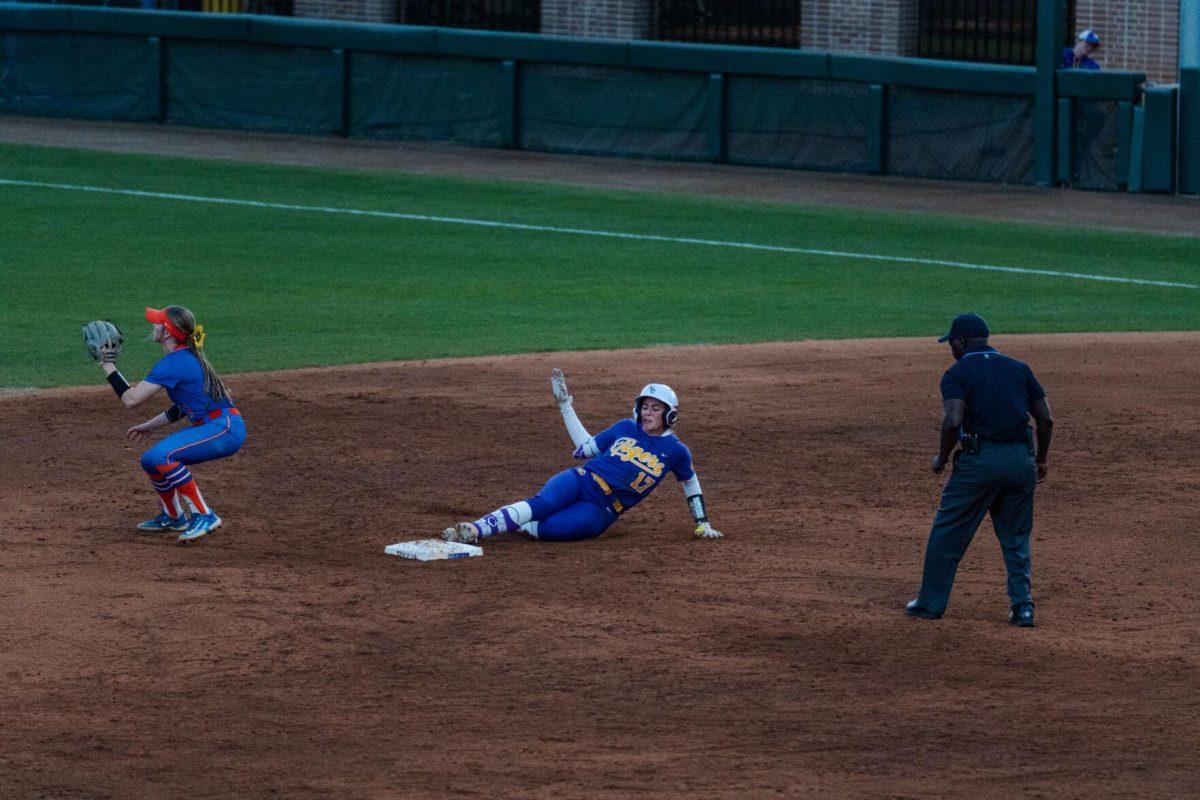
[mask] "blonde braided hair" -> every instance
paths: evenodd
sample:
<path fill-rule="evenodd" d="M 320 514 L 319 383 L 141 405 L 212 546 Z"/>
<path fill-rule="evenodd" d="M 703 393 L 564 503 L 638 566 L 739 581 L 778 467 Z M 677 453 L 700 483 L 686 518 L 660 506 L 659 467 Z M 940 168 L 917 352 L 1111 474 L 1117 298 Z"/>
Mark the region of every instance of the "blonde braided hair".
<path fill-rule="evenodd" d="M 195 316 L 189 309 L 179 306 L 168 306 L 164 309 L 171 322 L 186 337 L 182 343 L 193 353 L 200 363 L 204 373 L 204 384 L 205 392 L 212 401 L 219 402 L 223 399 L 232 400 L 232 395 L 216 372 L 203 350 L 206 334 L 203 326 L 197 324 Z"/>

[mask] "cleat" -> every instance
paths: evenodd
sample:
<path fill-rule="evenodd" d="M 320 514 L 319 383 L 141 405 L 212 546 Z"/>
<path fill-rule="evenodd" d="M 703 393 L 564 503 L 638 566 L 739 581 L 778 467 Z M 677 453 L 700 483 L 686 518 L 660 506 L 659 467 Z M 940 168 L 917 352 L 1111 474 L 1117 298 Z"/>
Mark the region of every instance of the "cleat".
<path fill-rule="evenodd" d="M 443 540 L 450 542 L 473 544 L 477 543 L 480 537 L 478 528 L 473 523 L 458 523 L 453 526 L 444 530 L 441 535 Z"/>
<path fill-rule="evenodd" d="M 213 512 L 209 514 L 199 514 L 193 515 L 187 527 L 178 538 L 179 542 L 184 543 L 198 539 L 204 536 L 221 525 L 222 520 Z"/>
<path fill-rule="evenodd" d="M 918 600 L 915 599 L 906 604 L 905 611 L 906 615 L 910 617 L 933 620 L 942 618 L 942 614 L 933 611 L 920 605 Z"/>
<path fill-rule="evenodd" d="M 184 531 L 189 525 L 189 521 L 186 515 L 181 515 L 178 517 L 173 517 L 165 512 L 161 512 L 154 518 L 137 524 L 137 530 L 147 532 L 172 531 Z"/>
<path fill-rule="evenodd" d="M 1012 607 L 1010 611 L 1009 618 L 1010 624 L 1019 627 L 1034 627 L 1034 607 L 1032 603 L 1023 603 Z"/>

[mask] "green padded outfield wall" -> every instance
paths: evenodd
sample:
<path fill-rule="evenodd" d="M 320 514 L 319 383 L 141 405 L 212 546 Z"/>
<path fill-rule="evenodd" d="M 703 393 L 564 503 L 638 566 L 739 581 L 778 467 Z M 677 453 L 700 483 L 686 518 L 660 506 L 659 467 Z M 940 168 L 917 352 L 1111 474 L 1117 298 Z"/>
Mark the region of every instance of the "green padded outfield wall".
<path fill-rule="evenodd" d="M 236 15 L 0 4 L 0 113 L 143 121 L 245 130 L 388 139 L 435 140 L 566 153 L 701 161 L 1031 184 L 1039 115 L 1035 115 L 1036 72 L 1033 68 L 871 57 L 764 48 L 592 39 Z M 1059 73 L 1055 76 L 1058 178 L 1088 188 L 1117 189 L 1125 185 L 1130 170 L 1132 121 L 1144 76 L 1131 73 Z M 1138 177 L 1163 174 L 1139 127 Z"/>
<path fill-rule="evenodd" d="M 888 172 L 916 177 L 1014 183 L 1031 183 L 1033 178 L 1034 106 L 1032 97 L 1012 97 L 926 90 L 897 86 L 889 92 L 887 119 Z"/>
<path fill-rule="evenodd" d="M 1200 194 L 1200 67 L 1181 69 L 1179 99 L 1179 173 L 1180 191 L 1189 194 Z"/>
<path fill-rule="evenodd" d="M 727 161 L 740 164 L 851 172 L 867 172 L 869 168 L 870 85 L 866 84 L 805 79 L 750 76 L 732 76 L 727 84 Z"/>
<path fill-rule="evenodd" d="M 335 125 L 335 74 L 331 50 L 222 42 L 171 41 L 165 54 L 166 121 L 183 125 L 287 133 L 326 134 L 333 132 Z"/>
<path fill-rule="evenodd" d="M 453 141 L 477 145 L 500 146 L 505 144 L 506 101 L 508 96 L 507 76 L 502 62 L 456 58 L 355 52 L 350 54 L 349 85 L 350 135 L 363 138 L 433 140 Z"/>
<path fill-rule="evenodd" d="M 1142 147 L 1139 153 L 1135 150 L 1134 155 L 1140 157 L 1141 190 L 1149 192 L 1173 193 L 1176 187 L 1175 166 L 1177 162 L 1177 144 L 1175 134 L 1178 122 L 1179 89 L 1172 86 L 1147 88 L 1144 95 L 1144 109 L 1142 131 Z"/>
<path fill-rule="evenodd" d="M 45 31 L 0 32 L 0 109 L 7 113 L 28 115 L 116 120 L 147 121 L 158 118 L 157 65 L 151 42 L 145 37 L 102 35 Z"/>
<path fill-rule="evenodd" d="M 580 65 L 534 63 L 522 65 L 520 73 L 520 144 L 527 149 L 565 153 L 702 160 L 711 158 L 706 122 L 715 110 L 707 76 L 693 73 L 669 73 Z"/>

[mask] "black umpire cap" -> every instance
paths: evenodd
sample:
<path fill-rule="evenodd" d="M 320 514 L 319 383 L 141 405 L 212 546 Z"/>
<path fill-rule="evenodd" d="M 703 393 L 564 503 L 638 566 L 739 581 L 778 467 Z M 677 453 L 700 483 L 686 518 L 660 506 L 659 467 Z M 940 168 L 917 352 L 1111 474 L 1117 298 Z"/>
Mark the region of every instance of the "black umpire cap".
<path fill-rule="evenodd" d="M 967 338 L 987 338 L 989 334 L 989 329 L 984 319 L 976 313 L 970 312 L 959 315 L 953 320 L 949 332 L 937 340 L 940 344 L 956 337 Z"/>

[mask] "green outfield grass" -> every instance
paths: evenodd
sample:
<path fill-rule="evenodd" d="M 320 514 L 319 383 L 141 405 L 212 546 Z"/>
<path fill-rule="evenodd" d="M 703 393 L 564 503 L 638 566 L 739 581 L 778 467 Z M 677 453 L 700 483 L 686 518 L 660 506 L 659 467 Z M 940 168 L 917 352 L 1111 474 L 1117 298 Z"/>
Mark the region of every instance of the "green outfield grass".
<path fill-rule="evenodd" d="M 1001 332 L 1195 329 L 1200 315 L 1200 291 L 840 258 L 349 216 L 308 211 L 250 208 L 0 185 L 0 387 L 44 386 L 96 382 L 98 371 L 83 359 L 78 328 L 87 319 L 108 316 L 134 335 L 122 367 L 132 378 L 148 368 L 157 351 L 140 341 L 144 305 L 186 304 L 208 329 L 210 354 L 223 372 L 382 360 L 701 342 L 732 342 L 936 334 L 961 310 L 978 310 Z M 564 187 L 268 166 L 0 145 L 0 177 L 297 204 L 413 213 L 984 263 L 1200 284 L 1200 239 L 971 221 L 941 216 L 779 205 Z"/>

